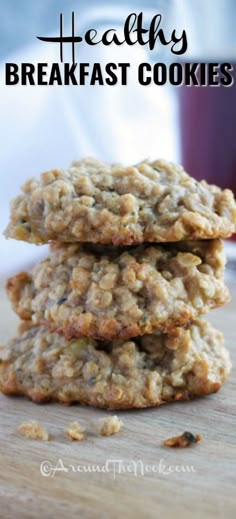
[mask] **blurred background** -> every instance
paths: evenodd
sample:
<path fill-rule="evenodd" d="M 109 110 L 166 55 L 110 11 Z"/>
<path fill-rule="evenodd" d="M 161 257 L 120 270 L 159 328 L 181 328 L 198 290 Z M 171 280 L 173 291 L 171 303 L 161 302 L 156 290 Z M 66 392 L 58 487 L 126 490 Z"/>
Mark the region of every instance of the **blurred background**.
<path fill-rule="evenodd" d="M 64 13 L 64 34 L 71 34 L 71 11 L 76 13 L 76 32 L 83 34 L 85 30 L 95 26 L 99 32 L 112 27 L 121 30 L 125 19 L 129 13 L 143 11 L 147 26 L 153 16 L 158 13 L 163 14 L 162 26 L 167 35 L 175 29 L 179 35 L 185 28 L 188 38 L 188 52 L 181 58 L 185 61 L 220 62 L 228 61 L 236 63 L 236 0 L 154 0 L 86 0 L 10 0 L 0 2 L 0 159 L 1 182 L 0 221 L 2 231 L 7 224 L 9 211 L 9 200 L 19 192 L 19 187 L 26 178 L 39 175 L 41 171 L 57 167 L 68 167 L 71 161 L 86 155 L 92 155 L 104 160 L 135 163 L 145 158 L 162 157 L 172 161 L 181 162 L 192 175 L 236 190 L 236 85 L 229 88 L 218 87 L 159 87 L 153 84 L 147 87 L 139 86 L 136 77 L 132 72 L 140 62 L 172 62 L 177 60 L 168 47 L 157 45 L 154 51 L 148 51 L 148 46 L 91 46 L 80 44 L 77 48 L 76 54 L 78 62 L 130 62 L 132 68 L 129 73 L 127 86 L 71 86 L 37 87 L 3 86 L 4 62 L 59 62 L 59 45 L 46 44 L 37 40 L 36 36 L 59 35 L 59 14 Z M 45 253 L 45 247 L 38 248 L 19 242 L 7 241 L 1 236 L 0 274 L 4 275 L 17 270 Z M 71 61 L 71 48 L 65 56 L 65 61 Z"/>

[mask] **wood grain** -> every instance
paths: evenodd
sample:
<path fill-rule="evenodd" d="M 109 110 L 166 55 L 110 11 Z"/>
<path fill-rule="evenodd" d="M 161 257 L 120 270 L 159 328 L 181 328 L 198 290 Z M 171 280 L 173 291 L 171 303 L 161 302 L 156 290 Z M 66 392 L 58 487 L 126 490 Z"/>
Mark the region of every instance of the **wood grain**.
<path fill-rule="evenodd" d="M 229 380 L 218 394 L 192 402 L 171 404 L 155 409 L 115 413 L 124 421 L 124 428 L 118 435 L 107 438 L 98 436 L 94 431 L 98 419 L 109 414 L 108 412 L 78 406 L 66 407 L 54 404 L 39 406 L 21 398 L 8 398 L 0 395 L 0 447 L 1 463 L 0 484 L 0 517 L 4 519 L 13 517 L 25 519 L 65 517 L 90 519 L 135 518 L 156 518 L 161 517 L 186 519 L 199 517 L 216 518 L 235 518 L 236 452 L 235 432 L 236 428 L 236 388 L 234 367 Z M 112 472 L 85 472 L 87 465 L 103 466 L 107 460 L 141 460 L 143 466 L 165 464 L 166 470 L 171 466 L 194 466 L 194 472 L 174 472 L 167 474 L 152 471 L 143 475 L 126 472 L 113 476 Z M 236 362 L 236 332 L 235 328 L 236 310 L 236 283 L 230 283 L 233 299 L 226 308 L 211 312 L 209 319 L 223 332 L 235 366 Z M 46 425 L 52 436 L 50 443 L 28 440 L 17 435 L 16 428 L 23 420 L 35 419 Z M 204 435 L 202 442 L 188 449 L 175 450 L 162 447 L 162 440 L 185 430 Z M 0 340 L 4 341 L 14 334 L 17 320 L 10 308 L 2 289 L 0 295 L 0 305 L 1 325 Z M 79 420 L 88 430 L 87 440 L 83 442 L 71 442 L 63 436 L 64 427 L 72 420 Z M 60 458 L 65 468 L 82 466 L 83 472 L 57 471 L 53 477 L 40 475 L 40 464 L 46 459 L 55 467 Z"/>

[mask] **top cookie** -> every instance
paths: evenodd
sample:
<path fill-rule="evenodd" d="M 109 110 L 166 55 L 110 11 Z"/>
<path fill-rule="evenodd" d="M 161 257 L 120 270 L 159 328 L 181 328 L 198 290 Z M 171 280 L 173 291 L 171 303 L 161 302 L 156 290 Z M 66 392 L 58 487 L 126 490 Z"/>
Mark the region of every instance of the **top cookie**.
<path fill-rule="evenodd" d="M 232 193 L 229 189 L 223 190 L 213 185 L 209 185 L 204 181 L 198 182 L 187 174 L 182 167 L 160 160 L 145 162 L 126 168 L 116 164 L 109 164 L 89 158 L 73 163 L 69 170 L 53 170 L 42 174 L 40 180 L 30 179 L 22 188 L 23 194 L 13 200 L 11 210 L 11 220 L 5 232 L 5 236 L 37 244 L 57 240 L 63 242 L 88 242 L 119 245 L 130 245 L 145 242 L 167 242 L 185 240 L 209 239 L 229 236 L 235 231 L 236 221 L 236 204 Z"/>

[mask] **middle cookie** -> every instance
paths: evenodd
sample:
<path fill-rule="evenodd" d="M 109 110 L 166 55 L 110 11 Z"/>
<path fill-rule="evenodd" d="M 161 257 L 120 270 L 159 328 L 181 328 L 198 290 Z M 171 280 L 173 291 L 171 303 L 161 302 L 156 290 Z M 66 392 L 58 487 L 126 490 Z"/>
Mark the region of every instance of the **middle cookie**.
<path fill-rule="evenodd" d="M 36 324 L 46 324 L 51 330 L 64 334 L 67 338 L 78 337 L 88 337 L 111 340 L 118 338 L 128 338 L 151 333 L 156 330 L 167 332 L 190 321 L 214 308 L 225 304 L 230 298 L 223 279 L 225 259 L 222 240 L 178 242 L 173 244 L 140 246 L 125 248 L 94 245 L 68 244 L 51 244 L 51 256 L 35 265 L 31 273 L 21 272 L 8 280 L 7 287 L 8 294 L 15 310 L 22 319 L 31 320 Z"/>

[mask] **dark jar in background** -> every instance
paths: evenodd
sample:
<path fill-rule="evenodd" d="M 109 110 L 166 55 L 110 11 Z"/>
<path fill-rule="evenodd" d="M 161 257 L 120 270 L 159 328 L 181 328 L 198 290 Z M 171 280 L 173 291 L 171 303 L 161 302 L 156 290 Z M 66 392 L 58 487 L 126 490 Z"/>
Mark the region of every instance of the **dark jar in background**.
<path fill-rule="evenodd" d="M 235 82 L 230 86 L 181 86 L 179 92 L 179 100 L 181 139 L 181 153 L 182 157 L 181 161 L 186 171 L 198 180 L 205 179 L 208 183 L 217 185 L 223 188 L 231 188 L 236 198 L 236 61 L 231 72 Z M 236 233 L 232 238 L 236 240 Z"/>
<path fill-rule="evenodd" d="M 236 63 L 233 63 L 233 70 L 231 74 L 234 78 L 234 83 L 230 86 L 226 87 L 222 85 L 218 86 L 181 86 L 179 90 L 180 99 L 179 105 L 180 113 L 181 143 L 182 163 L 186 170 L 198 180 L 205 179 L 210 183 L 218 185 L 223 188 L 231 188 L 236 197 Z"/>

